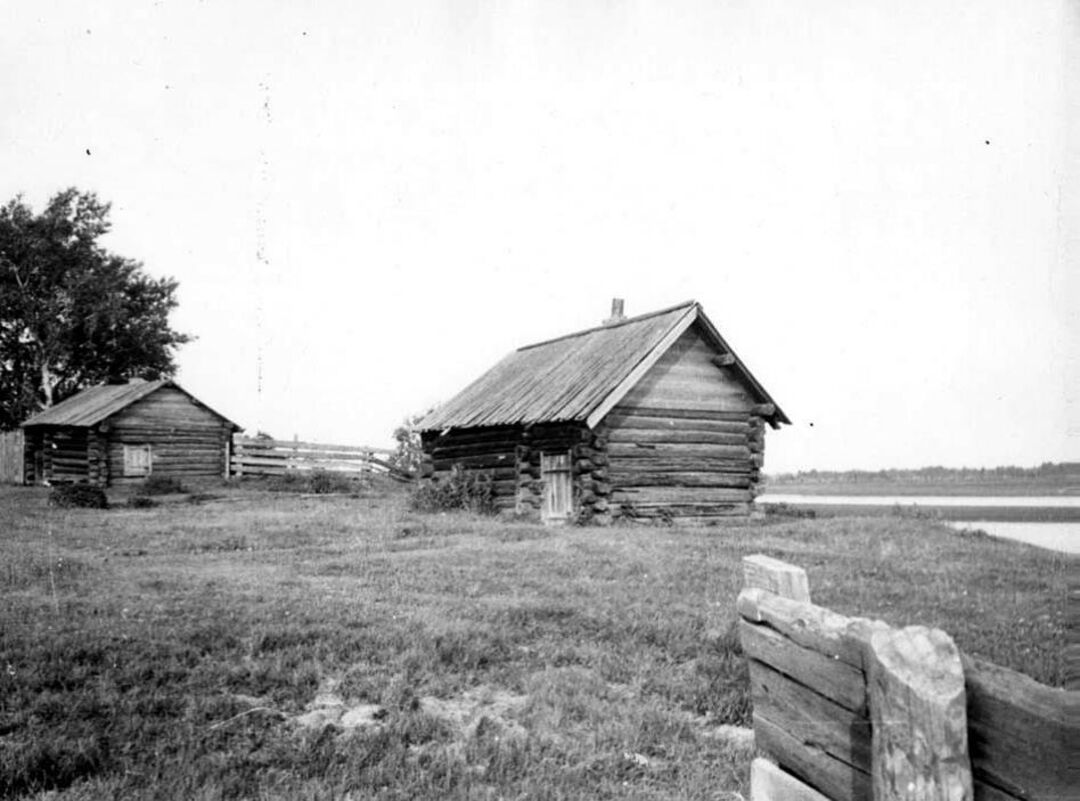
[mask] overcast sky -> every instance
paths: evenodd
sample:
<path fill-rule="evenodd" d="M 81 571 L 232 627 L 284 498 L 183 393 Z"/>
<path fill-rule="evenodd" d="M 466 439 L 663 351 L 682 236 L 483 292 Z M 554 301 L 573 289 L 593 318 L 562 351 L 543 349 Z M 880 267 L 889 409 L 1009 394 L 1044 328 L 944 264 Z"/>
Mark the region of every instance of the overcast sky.
<path fill-rule="evenodd" d="M 403 417 L 447 398 L 519 345 L 599 324 L 617 295 L 635 315 L 694 298 L 795 423 L 768 437 L 767 470 L 1025 464 L 1080 458 L 1080 243 L 1077 163 L 1079 4 L 1046 0 L 796 2 L 510 0 L 502 2 L 226 2 L 52 3 L 6 5 L 0 39 L 0 202 L 20 192 L 37 208 L 66 185 L 94 191 L 114 205 L 108 247 L 180 282 L 176 327 L 199 338 L 179 351 L 180 383 L 249 430 L 290 438 L 385 445 Z"/>

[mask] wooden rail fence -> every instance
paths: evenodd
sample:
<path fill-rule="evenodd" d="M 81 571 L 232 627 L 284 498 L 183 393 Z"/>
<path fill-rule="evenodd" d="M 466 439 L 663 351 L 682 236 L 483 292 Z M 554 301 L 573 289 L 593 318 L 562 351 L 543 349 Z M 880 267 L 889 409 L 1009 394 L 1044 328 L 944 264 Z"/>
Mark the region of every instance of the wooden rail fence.
<path fill-rule="evenodd" d="M 23 484 L 25 475 L 24 458 L 24 435 L 21 429 L 0 433 L 0 484 Z"/>
<path fill-rule="evenodd" d="M 800 568 L 759 554 L 744 558 L 744 588 L 738 599 L 740 639 L 749 663 L 757 746 L 767 757 L 753 760 L 750 801 L 878 801 L 944 799 L 963 801 L 1024 801 L 1077 799 L 1076 753 L 1080 742 L 1080 692 L 1046 687 L 1021 674 L 962 654 L 945 632 L 920 626 L 894 629 L 881 622 L 843 616 L 811 603 L 807 574 Z"/>
<path fill-rule="evenodd" d="M 280 476 L 292 471 L 300 471 L 320 469 L 354 475 L 377 473 L 388 474 L 397 478 L 408 478 L 409 476 L 391 465 L 388 460 L 393 451 L 369 447 L 308 442 L 295 440 L 291 441 L 235 436 L 232 441 L 230 460 L 230 474 L 235 477 L 254 476 Z"/>

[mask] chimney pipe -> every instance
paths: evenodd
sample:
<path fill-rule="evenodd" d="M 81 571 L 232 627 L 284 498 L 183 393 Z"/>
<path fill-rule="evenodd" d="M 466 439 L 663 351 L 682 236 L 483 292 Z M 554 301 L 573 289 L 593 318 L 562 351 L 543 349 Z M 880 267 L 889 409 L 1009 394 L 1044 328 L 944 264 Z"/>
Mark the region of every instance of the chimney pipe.
<path fill-rule="evenodd" d="M 624 300 L 620 298 L 612 298 L 611 313 L 610 317 L 603 321 L 603 325 L 609 325 L 620 322 L 625 319 L 624 308 Z"/>

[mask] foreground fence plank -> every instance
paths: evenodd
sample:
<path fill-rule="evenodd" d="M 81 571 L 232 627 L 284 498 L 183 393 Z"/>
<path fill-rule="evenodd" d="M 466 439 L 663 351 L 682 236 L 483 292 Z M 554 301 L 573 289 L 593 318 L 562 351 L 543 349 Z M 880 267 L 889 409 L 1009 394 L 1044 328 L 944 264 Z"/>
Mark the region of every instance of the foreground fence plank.
<path fill-rule="evenodd" d="M 751 765 L 751 776 L 750 791 L 752 801 L 831 801 L 827 797 L 799 781 L 769 761 L 761 758 L 755 758 Z"/>
<path fill-rule="evenodd" d="M 963 656 L 967 697 L 967 709 L 972 767 L 977 786 L 976 798 L 995 799 L 1014 798 L 1035 801 L 1058 801 L 1076 796 L 1080 780 L 1076 755 L 1080 746 L 1080 693 L 1045 686 L 1024 675 L 990 663 Z"/>
<path fill-rule="evenodd" d="M 785 673 L 803 685 L 849 710 L 866 715 L 866 691 L 864 674 L 860 668 L 811 648 L 805 647 L 765 625 L 754 625 L 742 618 L 739 622 L 740 641 L 744 652 L 751 660 L 768 665 L 783 665 Z"/>
<path fill-rule="evenodd" d="M 780 597 L 760 589 L 750 588 L 742 591 L 737 600 L 737 609 L 743 620 L 765 624 L 799 645 L 819 652 L 832 659 L 839 660 L 862 671 L 863 667 L 863 643 L 868 640 L 868 632 L 875 624 L 858 619 L 848 618 L 825 608 Z"/>
<path fill-rule="evenodd" d="M 844 616 L 809 603 L 809 587 L 803 570 L 757 555 L 743 560 L 746 584 L 737 601 L 740 637 L 750 672 L 756 746 L 777 766 L 764 761 L 754 767 L 751 801 L 776 801 L 783 798 L 843 801 L 946 799 L 960 801 L 1061 801 L 1077 797 L 1076 754 L 1080 748 L 1080 692 L 1048 687 L 1013 671 L 962 655 L 946 633 L 919 627 L 896 631 L 882 622 Z"/>
<path fill-rule="evenodd" d="M 870 721 L 864 714 L 847 709 L 780 672 L 764 664 L 751 660 L 749 666 L 754 712 L 774 724 L 781 727 L 807 748 L 823 752 L 853 768 L 869 773 L 871 765 L 871 736 Z"/>
<path fill-rule="evenodd" d="M 766 718 L 755 713 L 753 719 L 756 742 L 759 749 L 778 761 L 781 766 L 818 790 L 834 801 L 871 801 L 871 779 L 869 773 L 857 770 L 820 749 L 809 746 Z"/>

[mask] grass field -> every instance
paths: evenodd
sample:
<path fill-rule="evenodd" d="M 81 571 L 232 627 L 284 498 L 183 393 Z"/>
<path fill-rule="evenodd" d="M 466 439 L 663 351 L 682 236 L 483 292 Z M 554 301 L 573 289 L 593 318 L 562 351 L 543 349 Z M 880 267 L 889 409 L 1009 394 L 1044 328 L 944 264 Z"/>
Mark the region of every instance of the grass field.
<path fill-rule="evenodd" d="M 40 489 L 0 489 L 0 798 L 561 798 L 734 799 L 745 793 L 751 749 L 725 725 L 748 722 L 745 666 L 732 630 L 742 555 L 761 551 L 806 567 L 815 601 L 844 613 L 943 627 L 968 652 L 1017 669 L 1049 684 L 1062 685 L 1069 557 L 984 536 L 953 532 L 931 521 L 895 518 L 776 521 L 721 529 L 544 527 L 457 515 L 410 513 L 401 492 L 371 489 L 357 497 L 310 497 L 231 488 L 192 504 L 180 499 L 148 509 L 64 510 L 49 508 Z M 336 702 L 373 711 L 376 722 L 359 728 L 304 726 Z"/>

